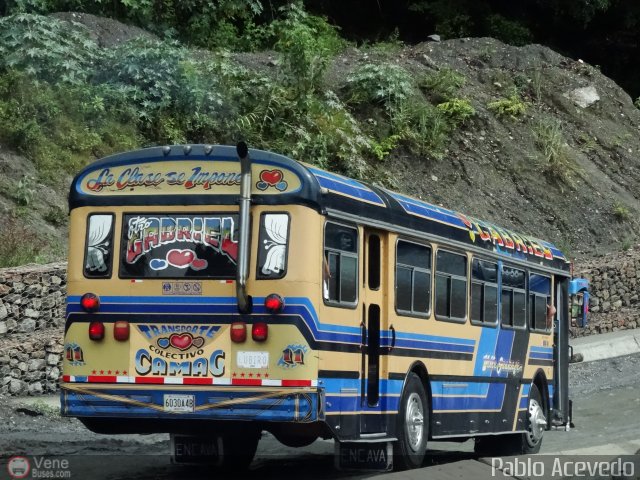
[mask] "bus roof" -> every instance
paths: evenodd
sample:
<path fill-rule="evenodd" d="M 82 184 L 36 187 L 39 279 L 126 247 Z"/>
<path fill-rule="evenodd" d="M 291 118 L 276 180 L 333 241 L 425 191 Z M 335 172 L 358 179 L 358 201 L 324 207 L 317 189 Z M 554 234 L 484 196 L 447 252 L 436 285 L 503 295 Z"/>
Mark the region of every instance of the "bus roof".
<path fill-rule="evenodd" d="M 252 203 L 260 205 L 300 204 L 313 208 L 321 213 L 410 234 L 443 238 L 471 249 L 479 249 L 522 261 L 569 272 L 569 263 L 560 250 L 551 243 L 510 231 L 487 222 L 410 197 L 319 169 L 271 152 L 249 149 L 252 165 Z M 82 206 L 201 205 L 237 205 L 240 188 L 240 167 L 235 147 L 212 145 L 186 145 L 150 148 L 113 155 L 90 164 L 74 178 L 69 197 L 69 210 Z"/>

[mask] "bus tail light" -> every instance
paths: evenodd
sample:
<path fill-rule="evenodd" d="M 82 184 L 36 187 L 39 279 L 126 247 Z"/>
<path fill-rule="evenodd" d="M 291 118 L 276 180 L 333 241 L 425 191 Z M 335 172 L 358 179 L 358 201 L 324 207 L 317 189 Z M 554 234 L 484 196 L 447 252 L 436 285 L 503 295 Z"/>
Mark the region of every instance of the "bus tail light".
<path fill-rule="evenodd" d="M 274 293 L 269 295 L 265 298 L 265 307 L 269 313 L 273 314 L 277 314 L 283 311 L 285 304 L 284 299 L 279 295 Z"/>
<path fill-rule="evenodd" d="M 98 311 L 100 306 L 100 300 L 98 296 L 92 293 L 85 293 L 81 298 L 80 303 L 83 310 L 88 313 L 92 313 Z"/>
<path fill-rule="evenodd" d="M 254 341 L 259 342 L 263 342 L 267 340 L 268 336 L 268 325 L 263 322 L 259 322 L 252 325 L 252 337 Z"/>
<path fill-rule="evenodd" d="M 130 334 L 130 326 L 128 321 L 116 321 L 114 324 L 114 331 L 113 329 L 114 338 L 119 341 L 128 341 Z"/>
<path fill-rule="evenodd" d="M 98 321 L 90 322 L 89 329 L 89 338 L 95 341 L 99 341 L 103 339 L 105 334 L 105 327 L 103 323 Z"/>
<path fill-rule="evenodd" d="M 231 340 L 235 343 L 241 343 L 245 342 L 247 336 L 246 323 L 244 322 L 232 322 L 230 329 L 230 334 Z"/>

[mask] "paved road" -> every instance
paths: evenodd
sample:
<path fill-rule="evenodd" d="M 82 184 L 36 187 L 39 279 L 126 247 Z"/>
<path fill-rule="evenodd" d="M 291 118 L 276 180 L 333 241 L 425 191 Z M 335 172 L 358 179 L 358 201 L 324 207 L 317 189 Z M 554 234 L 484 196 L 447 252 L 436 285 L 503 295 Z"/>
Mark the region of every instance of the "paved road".
<path fill-rule="evenodd" d="M 25 414 L 15 400 L 0 399 L 0 453 L 7 455 L 58 455 L 71 461 L 73 478 L 121 480 L 133 478 L 144 480 L 190 478 L 215 478 L 207 471 L 170 465 L 167 456 L 169 449 L 167 435 L 132 436 L 101 436 L 90 433 L 75 420 L 61 418 L 43 404 L 28 407 Z M 550 431 L 545 434 L 542 453 L 557 454 L 613 455 L 632 454 L 640 451 L 640 354 L 571 366 L 571 385 L 574 402 L 575 429 L 570 432 Z M 332 455 L 334 446 L 332 441 L 318 441 L 304 449 L 291 449 L 283 446 L 266 433 L 259 445 L 258 453 L 248 477 L 257 479 L 342 478 L 364 476 L 334 471 Z M 425 478 L 441 470 L 452 462 L 473 458 L 471 441 L 460 444 L 432 442 L 424 470 L 402 478 Z M 0 478 L 6 478 L 6 469 L 0 465 Z M 29 416 L 34 410 L 44 411 L 44 415 Z"/>

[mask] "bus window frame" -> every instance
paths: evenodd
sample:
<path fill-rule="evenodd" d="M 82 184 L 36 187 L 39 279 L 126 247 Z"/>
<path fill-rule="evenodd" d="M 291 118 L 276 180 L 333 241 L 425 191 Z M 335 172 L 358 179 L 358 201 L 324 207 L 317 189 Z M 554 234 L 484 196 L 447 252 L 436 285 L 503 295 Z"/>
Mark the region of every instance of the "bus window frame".
<path fill-rule="evenodd" d="M 355 310 L 359 306 L 360 280 L 360 242 L 361 236 L 358 224 L 352 224 L 345 222 L 337 221 L 333 219 L 325 219 L 323 227 L 323 241 L 321 254 L 322 256 L 322 274 L 323 276 L 321 284 L 323 301 L 326 306 Z M 334 301 L 324 297 L 324 277 L 325 261 L 328 269 L 328 260 L 325 259 L 325 253 L 327 250 L 332 253 L 336 253 L 341 256 L 345 252 L 347 256 L 355 256 L 356 260 L 356 268 L 355 289 L 356 297 L 354 302 Z M 356 250 L 355 254 L 341 250 L 326 247 L 326 228 L 329 223 L 356 230 Z"/>
<path fill-rule="evenodd" d="M 469 317 L 469 304 L 470 294 L 469 290 L 470 286 L 469 273 L 469 257 L 466 250 L 462 254 L 458 251 L 447 248 L 440 248 L 439 246 L 433 250 L 435 250 L 433 268 L 433 278 L 434 318 L 438 321 L 460 324 L 466 324 Z M 436 290 L 437 286 L 436 278 L 438 274 L 437 267 L 437 254 L 441 251 L 463 257 L 465 260 L 465 280 L 466 284 L 465 295 L 465 317 L 447 317 L 439 316 L 436 309 L 437 295 Z M 454 278 L 458 279 L 462 278 L 461 276 L 444 273 L 442 274 L 450 278 Z M 449 303 L 451 303 L 451 298 L 449 298 Z"/>
<path fill-rule="evenodd" d="M 111 211 L 106 212 L 91 212 L 86 216 L 85 229 L 85 234 L 83 258 L 82 270 L 84 278 L 88 280 L 109 280 L 113 278 L 113 273 L 114 260 L 116 256 L 116 244 L 115 240 L 116 236 L 116 232 L 117 212 Z M 86 265 L 88 250 L 88 242 L 90 218 L 96 215 L 110 215 L 112 218 L 112 227 L 111 244 L 112 248 L 111 253 L 111 259 L 108 270 L 104 276 L 95 277 L 87 276 L 86 273 Z M 120 239 L 118 239 L 118 247 L 120 244 Z M 118 260 L 119 262 L 119 255 Z"/>
<path fill-rule="evenodd" d="M 548 335 L 553 331 L 553 324 L 555 319 L 553 319 L 550 326 L 546 327 L 547 324 L 546 319 L 546 306 L 550 304 L 549 302 L 553 302 L 554 280 L 554 275 L 551 274 L 541 273 L 535 270 L 529 270 L 527 273 L 527 280 L 528 278 L 527 289 L 528 293 L 527 298 L 527 304 L 529 318 L 527 323 L 530 332 Z M 531 274 L 549 278 L 550 293 L 546 295 L 545 306 L 545 329 L 539 329 L 535 328 L 535 317 L 532 319 L 531 312 L 530 298 L 532 294 L 539 298 L 545 295 L 530 292 L 530 278 Z"/>
<path fill-rule="evenodd" d="M 288 261 L 290 242 L 292 218 L 290 212 L 284 211 L 265 211 L 260 214 L 259 218 L 256 251 L 256 274 L 255 279 L 260 281 L 267 280 L 280 280 L 285 278 L 288 272 Z M 263 217 L 270 214 L 273 215 L 286 215 L 288 218 L 287 233 L 285 254 L 284 269 L 280 276 L 276 277 L 260 276 L 259 254 L 258 249 L 260 249 L 260 234 Z"/>
<path fill-rule="evenodd" d="M 483 257 L 472 255 L 471 260 L 471 267 L 469 275 L 469 306 L 471 307 L 473 301 L 472 297 L 474 280 L 473 277 L 473 261 L 476 260 L 483 262 L 495 264 L 496 268 L 496 282 L 490 282 L 478 280 L 476 283 L 480 283 L 483 288 L 482 306 L 483 318 L 484 316 L 485 303 L 484 296 L 484 289 L 487 283 L 495 286 L 497 291 L 496 314 L 496 318 L 495 322 L 489 322 L 474 320 L 471 313 L 472 308 L 469 309 L 469 319 L 471 324 L 475 326 L 493 328 L 497 328 L 501 322 L 501 288 L 498 275 L 499 275 L 500 265 L 497 260 L 493 260 Z"/>
<path fill-rule="evenodd" d="M 529 326 L 529 306 L 528 295 L 529 291 L 528 278 L 528 269 L 517 267 L 503 261 L 500 266 L 499 271 L 500 288 L 499 293 L 499 320 L 500 328 L 507 330 L 528 330 Z M 502 312 L 502 296 L 505 286 L 503 280 L 503 270 L 505 267 L 524 272 L 525 288 L 506 286 L 511 292 L 511 325 L 505 324 L 503 323 Z M 524 292 L 525 300 L 525 306 L 524 310 L 525 314 L 525 318 L 522 325 L 513 325 L 514 311 L 513 293 L 516 292 Z"/>
<path fill-rule="evenodd" d="M 426 244 L 418 241 L 406 239 L 402 237 L 398 237 L 395 242 L 394 255 L 394 307 L 396 314 L 400 316 L 424 319 L 430 319 L 434 311 L 433 303 L 434 291 L 434 271 L 433 267 L 434 263 L 434 253 L 435 249 L 431 243 Z M 429 270 L 430 288 L 429 301 L 429 308 L 426 313 L 403 310 L 398 308 L 397 301 L 398 297 L 397 292 L 397 282 L 398 258 L 397 254 L 398 250 L 398 244 L 400 241 L 428 248 L 430 249 L 431 267 Z M 412 269 L 419 268 L 422 273 L 426 270 L 419 267 L 412 266 Z M 411 296 L 413 305 L 413 282 Z"/>

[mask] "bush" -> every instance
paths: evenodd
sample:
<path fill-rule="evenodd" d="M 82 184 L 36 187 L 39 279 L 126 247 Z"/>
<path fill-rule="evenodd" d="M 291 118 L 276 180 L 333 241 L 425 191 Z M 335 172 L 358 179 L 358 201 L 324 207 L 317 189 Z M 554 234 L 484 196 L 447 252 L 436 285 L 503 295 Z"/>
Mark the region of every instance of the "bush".
<path fill-rule="evenodd" d="M 561 184 L 565 184 L 572 186 L 571 174 L 572 166 L 569 160 L 560 122 L 553 120 L 539 122 L 534 128 L 534 132 L 536 139 L 536 143 L 543 155 L 544 160 L 543 169 L 544 173 L 550 178 Z"/>
<path fill-rule="evenodd" d="M 0 68 L 5 70 L 10 69 L 20 70 L 36 78 L 54 83 L 59 82 L 78 84 L 85 82 L 93 74 L 93 64 L 98 59 L 100 52 L 96 44 L 89 38 L 87 29 L 82 25 L 75 23 L 71 26 L 66 22 L 54 18 L 28 14 L 18 14 L 0 19 Z"/>
<path fill-rule="evenodd" d="M 487 28 L 486 28 L 489 35 L 511 45 L 522 46 L 531 43 L 533 40 L 533 36 L 530 30 L 518 21 L 511 20 L 499 14 L 493 14 L 486 17 Z"/>
<path fill-rule="evenodd" d="M 411 76 L 404 68 L 393 64 L 366 64 L 353 71 L 347 78 L 345 88 L 348 99 L 348 103 L 356 105 L 373 103 L 384 106 L 389 109 L 394 108 L 408 100 L 414 92 Z"/>
<path fill-rule="evenodd" d="M 12 267 L 40 261 L 40 255 L 48 246 L 46 239 L 40 234 L 25 226 L 14 217 L 10 217 L 3 220 L 3 227 L 0 231 L 0 268 Z"/>
<path fill-rule="evenodd" d="M 463 123 L 475 114 L 475 110 L 468 99 L 454 98 L 448 101 L 438 104 L 437 109 L 448 118 L 453 125 L 457 125 Z"/>
<path fill-rule="evenodd" d="M 622 222 L 626 222 L 631 218 L 631 214 L 629 209 L 624 204 L 620 203 L 615 203 L 613 207 L 613 215 L 617 221 Z"/>
<path fill-rule="evenodd" d="M 436 72 L 424 76 L 420 82 L 420 87 L 425 90 L 429 94 L 435 97 L 437 101 L 448 100 L 454 97 L 457 93 L 464 85 L 466 81 L 465 77 L 458 72 L 450 68 L 442 68 Z"/>
<path fill-rule="evenodd" d="M 526 102 L 522 100 L 520 96 L 516 93 L 507 98 L 502 98 L 496 101 L 488 103 L 488 109 L 492 111 L 499 117 L 505 117 L 507 116 L 515 120 L 526 112 L 528 106 Z"/>

